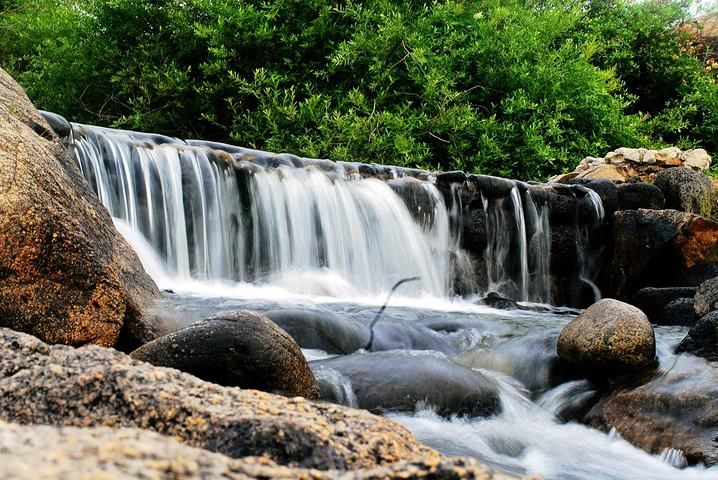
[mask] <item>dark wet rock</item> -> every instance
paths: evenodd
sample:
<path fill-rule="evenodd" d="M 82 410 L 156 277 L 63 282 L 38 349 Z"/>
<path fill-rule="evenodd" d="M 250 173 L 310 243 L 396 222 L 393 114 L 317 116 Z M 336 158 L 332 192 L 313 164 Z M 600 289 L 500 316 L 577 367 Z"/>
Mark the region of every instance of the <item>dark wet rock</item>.
<path fill-rule="evenodd" d="M 618 189 L 615 183 L 609 180 L 600 180 L 592 180 L 582 184 L 584 187 L 592 190 L 598 194 L 602 202 L 606 215 L 610 215 L 618 209 L 619 199 Z"/>
<path fill-rule="evenodd" d="M 0 477 L 21 480 L 54 480 L 60 478 L 77 478 L 80 473 L 82 478 L 100 478 L 108 480 L 133 478 L 187 480 L 200 478 L 209 480 L 290 479 L 312 480 L 409 479 L 426 479 L 473 478 L 487 480 L 510 480 L 509 476 L 495 472 L 472 459 L 459 457 L 395 462 L 389 466 L 347 471 L 320 471 L 279 465 L 267 458 L 259 457 L 246 457 L 235 459 L 219 454 L 183 445 L 175 440 L 152 432 L 129 428 L 115 429 L 104 427 L 89 428 L 30 426 L 0 423 Z"/>
<path fill-rule="evenodd" d="M 61 141 L 64 147 L 69 150 L 72 145 L 72 127 L 69 121 L 68 121 L 63 117 L 55 113 L 44 111 L 40 111 L 41 114 Z"/>
<path fill-rule="evenodd" d="M 366 319 L 353 317 L 348 314 L 342 315 L 327 311 L 304 309 L 279 309 L 265 312 L 266 316 L 290 334 L 301 348 L 322 350 L 332 354 L 349 354 L 366 347 L 370 337 L 369 326 L 376 315 L 371 311 Z M 457 350 L 451 338 L 438 334 L 434 330 L 422 325 L 405 322 L 396 323 L 380 317 L 374 328 L 375 334 L 370 350 L 377 351 L 398 349 L 421 350 L 434 350 L 453 355 Z"/>
<path fill-rule="evenodd" d="M 666 208 L 692 213 L 709 218 L 713 217 L 715 194 L 713 186 L 709 178 L 704 174 L 689 168 L 678 167 L 665 169 L 656 175 L 655 186 L 663 192 L 666 202 Z"/>
<path fill-rule="evenodd" d="M 718 462 L 718 443 L 715 439 L 718 428 L 718 369 L 701 359 L 681 354 L 677 359 L 647 382 L 634 388 L 630 387 L 619 388 L 600 401 L 588 414 L 584 420 L 591 426 L 607 431 L 613 428 L 626 440 L 650 453 L 661 454 L 666 447 L 682 450 L 690 464 L 705 463 L 710 465 Z"/>
<path fill-rule="evenodd" d="M 645 313 L 653 324 L 662 325 L 685 325 L 685 323 L 676 323 L 686 320 L 683 316 L 675 317 L 675 312 L 669 314 L 667 307 L 670 303 L 678 299 L 692 298 L 697 289 L 693 287 L 665 287 L 661 288 L 651 287 L 646 287 L 639 290 L 631 295 L 620 299 L 638 308 Z"/>
<path fill-rule="evenodd" d="M 631 210 L 641 208 L 659 210 L 664 208 L 665 204 L 664 194 L 659 188 L 651 184 L 645 183 L 625 183 L 619 185 L 617 189 L 619 210 Z"/>
<path fill-rule="evenodd" d="M 511 191 L 518 184 L 515 181 L 498 177 L 483 175 L 469 175 L 467 179 L 469 187 L 475 193 L 476 197 L 485 196 L 483 197 L 502 198 L 510 195 Z"/>
<path fill-rule="evenodd" d="M 468 250 L 476 252 L 482 252 L 486 247 L 488 241 L 487 218 L 486 213 L 482 207 L 468 209 L 462 222 L 462 247 Z"/>
<path fill-rule="evenodd" d="M 557 275 L 573 273 L 575 271 L 578 259 L 577 244 L 577 233 L 574 225 L 560 225 L 554 226 L 550 229 L 550 237 L 551 241 L 550 250 L 550 270 L 552 274 Z"/>
<path fill-rule="evenodd" d="M 332 312 L 306 309 L 279 309 L 264 312 L 265 316 L 274 322 L 291 335 L 301 348 L 322 350 L 329 353 L 346 355 L 354 352 L 364 347 L 369 339 L 369 330 L 367 326 L 348 318 L 342 317 Z"/>
<path fill-rule="evenodd" d="M 714 277 L 714 278 L 707 280 L 700 285 L 694 297 L 694 309 L 695 313 L 699 318 L 718 308 L 718 277 Z"/>
<path fill-rule="evenodd" d="M 111 218 L 83 178 L 77 165 L 61 144 L 51 127 L 31 103 L 23 90 L 0 68 L 0 326 L 30 333 L 50 343 L 81 345 L 91 343 L 109 346 L 119 343 L 134 344 L 151 339 L 153 335 L 143 317 L 143 310 L 159 296 L 156 286 L 145 273 L 136 255 L 114 227 Z"/>
<path fill-rule="evenodd" d="M 132 358 L 150 363 L 156 366 L 175 368 L 207 381 L 221 385 L 255 389 L 289 396 L 318 397 L 318 387 L 299 346 L 289 335 L 266 317 L 249 310 L 224 314 L 203 320 L 181 330 L 165 335 L 145 344 L 130 354 Z"/>
<path fill-rule="evenodd" d="M 0 420 L 24 424 L 43 424 L 59 426 L 102 426 L 144 428 L 175 438 L 186 444 L 235 457 L 266 455 L 278 463 L 320 469 L 346 469 L 367 468 L 413 458 L 436 460 L 440 457 L 436 452 L 418 443 L 402 425 L 364 412 L 330 404 L 314 403 L 299 397 L 291 399 L 258 391 L 217 386 L 177 370 L 159 367 L 136 361 L 115 350 L 94 346 L 77 349 L 65 346 L 48 346 L 32 336 L 0 328 Z"/>
<path fill-rule="evenodd" d="M 665 325 L 672 325 L 693 326 L 696 322 L 697 317 L 695 316 L 694 309 L 694 302 L 693 298 L 678 298 L 671 301 L 665 306 Z"/>
<path fill-rule="evenodd" d="M 697 288 L 705 281 L 714 277 L 718 277 L 718 264 L 714 263 L 707 263 L 705 264 L 697 264 L 673 278 L 672 283 L 675 286 L 680 287 L 684 286 Z"/>
<path fill-rule="evenodd" d="M 654 331 L 646 315 L 634 306 L 612 299 L 603 299 L 592 305 L 564 328 L 559 336 L 557 347 L 558 355 L 562 362 L 589 378 L 602 378 L 627 374 L 654 364 L 656 357 L 656 347 Z"/>
<path fill-rule="evenodd" d="M 620 296 L 647 286 L 673 286 L 673 280 L 698 265 L 718 263 L 718 223 L 706 219 L 692 214 L 670 210 L 649 210 L 642 209 L 618 211 L 614 215 L 614 237 L 613 254 L 610 264 L 609 280 L 606 285 L 608 289 L 607 295 Z"/>
<path fill-rule="evenodd" d="M 324 369 L 334 370 L 350 383 L 359 407 L 378 413 L 397 411 L 412 412 L 421 404 L 434 407 L 438 414 L 448 416 L 454 414 L 474 416 L 483 416 L 497 413 L 500 409 L 498 388 L 495 382 L 482 374 L 458 364 L 435 352 L 407 351 L 394 350 L 385 352 L 361 353 L 309 363 L 317 377 L 324 400 L 333 401 L 341 400 L 333 396 L 336 389 L 326 383 L 331 378 L 320 371 Z"/>
<path fill-rule="evenodd" d="M 486 296 L 481 299 L 482 303 L 493 308 L 499 309 L 512 310 L 518 310 L 522 308 L 518 303 L 512 300 L 503 297 L 496 292 L 489 292 Z"/>
<path fill-rule="evenodd" d="M 714 361 L 718 361 L 718 311 L 714 310 L 699 319 L 689 331 L 687 335 L 676 348 L 676 353 L 688 353 Z"/>

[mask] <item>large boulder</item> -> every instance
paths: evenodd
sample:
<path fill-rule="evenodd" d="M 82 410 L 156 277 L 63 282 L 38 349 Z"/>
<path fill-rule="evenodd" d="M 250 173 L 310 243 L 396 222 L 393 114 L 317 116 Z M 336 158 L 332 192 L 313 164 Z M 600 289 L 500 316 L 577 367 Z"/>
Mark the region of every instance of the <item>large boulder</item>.
<path fill-rule="evenodd" d="M 177 370 L 159 367 L 136 361 L 118 351 L 96 346 L 77 348 L 59 345 L 50 346 L 31 336 L 0 328 L 0 420 L 24 424 L 42 424 L 60 426 L 102 426 L 143 428 L 176 438 L 186 444 L 235 457 L 266 455 L 278 463 L 321 469 L 355 469 L 387 464 L 403 459 L 423 458 L 437 461 L 439 454 L 418 443 L 404 427 L 392 421 L 377 417 L 366 412 L 329 404 L 314 403 L 299 397 L 291 399 L 258 391 L 218 386 Z"/>
<path fill-rule="evenodd" d="M 30 333 L 50 343 L 116 345 L 119 339 L 126 343 L 136 343 L 150 338 L 152 333 L 143 319 L 143 311 L 159 294 L 152 280 L 146 275 L 138 258 L 114 227 L 111 218 L 83 178 L 76 163 L 68 154 L 49 125 L 32 105 L 23 90 L 0 68 L 0 326 Z"/>
<path fill-rule="evenodd" d="M 700 318 L 696 323 L 689 331 L 687 335 L 676 348 L 676 353 L 688 353 L 705 358 L 712 361 L 718 361 L 718 311 L 715 310 Z"/>
<path fill-rule="evenodd" d="M 189 373 L 201 379 L 222 385 L 256 389 L 289 396 L 318 397 L 318 388 L 301 349 L 289 335 L 266 317 L 250 311 L 240 311 L 220 315 L 203 320 L 181 330 L 165 335 L 145 344 L 130 354 L 132 358 L 150 363 L 154 365 L 174 368 Z"/>
<path fill-rule="evenodd" d="M 709 178 L 704 174 L 689 168 L 670 168 L 657 173 L 654 184 L 664 193 L 667 208 L 697 214 L 708 218 L 712 218 L 715 198 L 714 188 Z"/>
<path fill-rule="evenodd" d="M 695 313 L 699 318 L 718 308 L 718 277 L 714 277 L 707 280 L 700 285 L 694 296 L 694 309 Z"/>
<path fill-rule="evenodd" d="M 615 429 L 626 440 L 650 453 L 659 454 L 668 448 L 680 450 L 691 465 L 701 462 L 709 465 L 718 463 L 718 443 L 715 438 L 718 427 L 718 370 L 703 360 L 695 357 L 681 355 L 665 370 L 660 372 L 646 383 L 636 387 L 622 387 L 612 392 L 593 407 L 584 420 L 590 425 L 605 431 Z"/>
<path fill-rule="evenodd" d="M 654 331 L 646 315 L 638 309 L 628 304 L 612 299 L 603 299 L 590 306 L 580 315 L 563 328 L 559 336 L 557 346 L 557 352 L 561 361 L 586 376 L 597 378 L 616 376 L 632 373 L 653 364 L 656 358 L 656 347 Z"/>
<path fill-rule="evenodd" d="M 659 287 L 673 286 L 676 278 L 699 266 L 718 262 L 718 223 L 711 221 L 699 216 L 674 210 L 650 210 L 640 209 L 619 211 L 614 214 L 614 241 L 608 281 L 605 286 L 605 293 L 614 296 L 621 296 L 647 286 Z"/>
<path fill-rule="evenodd" d="M 288 479 L 337 480 L 399 479 L 406 480 L 430 478 L 480 478 L 486 480 L 509 480 L 513 477 L 496 472 L 469 458 L 456 457 L 437 460 L 420 459 L 396 462 L 386 466 L 349 471 L 322 471 L 282 466 L 263 457 L 245 457 L 237 459 L 184 445 L 171 438 L 143 430 L 126 428 L 114 429 L 103 427 L 88 428 L 36 426 L 22 426 L 0 422 L 0 478 L 12 478 L 18 480 L 54 480 L 58 478 L 99 478 L 106 480 L 137 478 L 148 479 L 170 478 L 174 480 L 192 480 L 200 478 L 210 480 Z"/>
<path fill-rule="evenodd" d="M 355 396 L 358 407 L 377 413 L 396 411 L 413 412 L 421 405 L 433 407 L 438 414 L 448 416 L 453 415 L 486 416 L 500 411 L 498 387 L 494 381 L 481 373 L 458 364 L 435 352 L 409 351 L 397 350 L 371 353 L 360 353 L 310 363 L 319 383 L 322 399 L 341 403 L 346 397 L 338 397 L 336 381 L 348 381 L 349 397 Z"/>

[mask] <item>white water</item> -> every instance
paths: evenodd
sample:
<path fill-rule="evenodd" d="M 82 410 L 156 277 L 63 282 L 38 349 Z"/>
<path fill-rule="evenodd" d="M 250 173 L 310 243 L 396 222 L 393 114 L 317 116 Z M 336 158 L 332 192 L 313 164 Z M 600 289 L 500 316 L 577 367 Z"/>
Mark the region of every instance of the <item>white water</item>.
<path fill-rule="evenodd" d="M 434 183 L 403 177 L 404 171 L 390 169 L 393 184 L 372 178 L 362 179 L 355 166 L 265 153 L 200 142 L 186 142 L 168 137 L 73 124 L 74 148 L 81 170 L 113 217 L 129 225 L 123 231 L 137 249 L 155 251 L 142 256 L 153 259 L 150 273 L 162 287 L 178 291 L 211 292 L 219 284 L 224 294 L 244 295 L 262 285 L 294 294 L 347 299 L 379 297 L 401 278 L 419 277 L 420 281 L 402 288 L 401 295 L 414 298 L 450 298 L 456 277 L 473 290 L 463 293 L 485 294 L 475 280 L 468 254 L 460 248 L 461 206 L 458 193 L 450 213 Z M 534 205 L 530 195 L 521 194 L 517 183 L 505 199 L 485 200 L 484 209 L 487 217 L 488 243 L 484 254 L 488 272 L 488 289 L 522 301 L 550 303 L 548 207 Z M 404 199 L 391 188 L 409 190 L 416 203 Z"/>

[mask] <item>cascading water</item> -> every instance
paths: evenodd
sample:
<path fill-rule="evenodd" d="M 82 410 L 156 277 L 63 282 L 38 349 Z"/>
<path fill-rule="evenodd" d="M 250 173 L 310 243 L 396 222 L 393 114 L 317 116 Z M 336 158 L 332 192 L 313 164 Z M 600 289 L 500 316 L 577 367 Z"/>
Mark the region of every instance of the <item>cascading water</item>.
<path fill-rule="evenodd" d="M 415 222 L 403 201 L 386 183 L 375 179 L 351 180 L 313 168 L 265 168 L 249 162 L 236 162 L 227 153 L 169 138 L 75 124 L 75 153 L 83 173 L 113 217 L 126 221 L 132 229 L 142 234 L 161 254 L 171 275 L 179 279 L 225 280 L 255 283 L 282 282 L 288 276 L 310 272 L 329 273 L 346 282 L 356 293 L 381 293 L 401 278 L 419 276 L 420 282 L 416 294 L 447 296 L 449 283 L 448 252 L 448 215 L 440 195 L 429 182 L 421 182 L 420 189 L 431 209 L 420 223 Z"/>

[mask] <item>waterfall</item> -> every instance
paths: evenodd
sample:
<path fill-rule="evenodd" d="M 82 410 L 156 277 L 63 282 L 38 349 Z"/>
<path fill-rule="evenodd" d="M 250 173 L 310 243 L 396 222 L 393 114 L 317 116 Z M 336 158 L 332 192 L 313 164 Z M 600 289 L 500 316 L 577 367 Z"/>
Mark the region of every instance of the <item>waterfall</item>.
<path fill-rule="evenodd" d="M 514 300 L 551 303 L 550 240 L 548 202 L 536 202 L 531 192 L 545 187 L 492 177 L 476 176 L 479 203 L 464 204 L 462 198 L 468 191 L 466 183 L 452 183 L 448 189 L 438 189 L 436 176 L 420 170 L 302 158 L 286 154 L 275 154 L 206 141 L 186 141 L 159 135 L 72 124 L 72 150 L 86 179 L 112 216 L 151 245 L 167 273 L 162 277 L 182 281 L 221 281 L 283 286 L 304 293 L 314 293 L 308 285 L 320 278 L 342 296 L 385 293 L 397 280 L 418 275 L 421 281 L 404 290 L 403 295 L 443 297 L 495 291 Z M 483 217 L 480 252 L 465 248 L 466 213 L 477 207 Z M 582 253 L 581 279 L 590 279 L 592 264 Z M 597 218 L 602 218 L 601 200 L 590 192 Z"/>
<path fill-rule="evenodd" d="M 319 272 L 334 274 L 361 293 L 379 293 L 387 290 L 400 278 L 417 276 L 421 279 L 413 294 L 448 295 L 449 281 L 448 254 L 448 215 L 441 196 L 431 183 L 415 181 L 427 207 L 421 213 L 423 220 L 417 223 L 402 198 L 385 182 L 374 178 L 355 180 L 351 171 L 346 175 L 322 170 L 315 165 L 300 168 L 284 164 L 276 168 L 263 167 L 260 162 L 238 161 L 225 151 L 217 150 L 199 142 L 192 144 L 166 137 L 74 124 L 74 152 L 82 172 L 112 216 L 124 221 L 156 248 L 171 275 L 178 279 L 221 280 L 257 283 L 270 283 L 296 273 Z"/>

